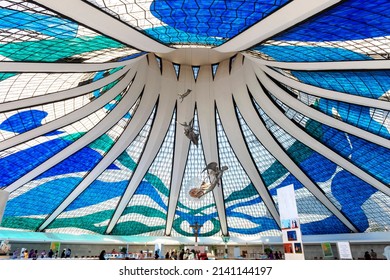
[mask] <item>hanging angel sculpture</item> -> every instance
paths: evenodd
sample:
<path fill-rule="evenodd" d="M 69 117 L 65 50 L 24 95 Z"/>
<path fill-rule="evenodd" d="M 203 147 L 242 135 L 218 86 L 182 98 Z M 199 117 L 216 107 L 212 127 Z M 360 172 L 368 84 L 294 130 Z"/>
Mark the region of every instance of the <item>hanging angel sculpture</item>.
<path fill-rule="evenodd" d="M 181 104 L 186 96 L 187 97 L 192 91 L 191 89 L 187 89 L 187 90 L 186 92 L 182 94 L 178 94 Z"/>
<path fill-rule="evenodd" d="M 195 129 L 193 127 L 193 118 L 189 123 L 188 125 L 187 122 L 181 123 L 180 123 L 184 128 L 184 133 L 186 136 L 186 137 L 190 139 L 192 143 L 194 143 L 198 148 L 199 135 Z"/>
<path fill-rule="evenodd" d="M 225 171 L 229 168 L 226 166 L 221 167 L 223 168 L 219 168 L 217 163 L 215 162 L 210 162 L 206 167 L 202 172 L 202 173 L 207 170 L 207 175 L 209 178 L 210 183 L 203 180 L 202 183 L 199 188 L 193 188 L 189 191 L 189 195 L 192 197 L 196 198 L 200 198 L 206 194 L 211 191 L 218 185 L 219 185 L 224 171 Z"/>

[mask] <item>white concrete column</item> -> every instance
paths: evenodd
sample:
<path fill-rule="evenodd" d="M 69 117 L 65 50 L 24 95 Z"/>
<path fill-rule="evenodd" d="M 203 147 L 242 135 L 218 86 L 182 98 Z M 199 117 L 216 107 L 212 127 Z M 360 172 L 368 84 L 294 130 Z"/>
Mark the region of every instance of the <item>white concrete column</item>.
<path fill-rule="evenodd" d="M 1 225 L 3 215 L 4 213 L 5 207 L 9 197 L 9 192 L 8 192 L 4 190 L 0 190 L 0 223 Z"/>

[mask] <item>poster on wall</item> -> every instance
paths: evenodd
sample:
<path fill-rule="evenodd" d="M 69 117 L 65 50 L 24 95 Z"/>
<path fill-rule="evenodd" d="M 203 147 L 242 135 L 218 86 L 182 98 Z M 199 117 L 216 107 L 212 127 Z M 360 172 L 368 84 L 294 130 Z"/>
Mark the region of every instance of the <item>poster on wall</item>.
<path fill-rule="evenodd" d="M 50 249 L 52 249 L 52 251 L 56 254 L 57 252 L 57 255 L 60 251 L 60 242 L 51 242 Z"/>
<path fill-rule="evenodd" d="M 333 252 L 331 246 L 332 245 L 328 242 L 324 242 L 326 243 L 321 243 L 321 247 L 323 252 L 324 257 L 333 257 Z"/>
<path fill-rule="evenodd" d="M 353 259 L 351 251 L 349 242 L 337 242 L 337 247 L 339 255 L 339 259 L 347 259 L 351 260 Z"/>
<path fill-rule="evenodd" d="M 304 260 L 304 254 L 303 250 L 302 237 L 299 220 L 295 197 L 295 194 L 293 185 L 289 185 L 284 187 L 277 189 L 277 196 L 280 216 L 282 233 L 283 246 L 285 255 L 285 259 L 289 259 Z"/>

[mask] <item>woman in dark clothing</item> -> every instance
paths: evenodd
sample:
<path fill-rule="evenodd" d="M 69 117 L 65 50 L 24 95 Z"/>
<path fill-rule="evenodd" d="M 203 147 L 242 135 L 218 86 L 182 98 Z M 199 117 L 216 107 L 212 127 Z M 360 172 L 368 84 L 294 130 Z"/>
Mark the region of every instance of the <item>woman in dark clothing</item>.
<path fill-rule="evenodd" d="M 105 260 L 105 256 L 106 252 L 105 250 L 102 250 L 99 256 L 99 260 Z"/>

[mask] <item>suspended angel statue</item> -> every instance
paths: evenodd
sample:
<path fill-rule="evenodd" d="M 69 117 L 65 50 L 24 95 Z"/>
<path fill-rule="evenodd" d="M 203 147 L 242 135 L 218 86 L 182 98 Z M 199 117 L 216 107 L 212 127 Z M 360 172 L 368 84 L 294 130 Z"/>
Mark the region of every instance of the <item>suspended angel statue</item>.
<path fill-rule="evenodd" d="M 193 124 L 193 118 L 189 123 L 188 125 L 187 122 L 181 123 L 180 123 L 184 128 L 184 133 L 186 136 L 186 137 L 190 139 L 192 143 L 194 143 L 198 148 L 199 135 L 195 129 L 194 131 Z"/>
<path fill-rule="evenodd" d="M 229 168 L 226 166 L 221 167 L 223 168 L 219 168 L 216 162 L 210 162 L 206 167 L 202 172 L 202 173 L 207 170 L 207 173 L 211 182 L 208 183 L 203 180 L 203 181 L 199 188 L 192 188 L 189 192 L 190 196 L 196 198 L 200 198 L 206 194 L 211 191 L 218 185 L 219 185 L 221 179 L 224 171 L 225 171 Z"/>
<path fill-rule="evenodd" d="M 181 102 L 182 103 L 185 97 L 187 97 L 192 91 L 191 89 L 187 89 L 187 90 L 186 92 L 182 94 L 178 94 L 179 98 Z"/>

